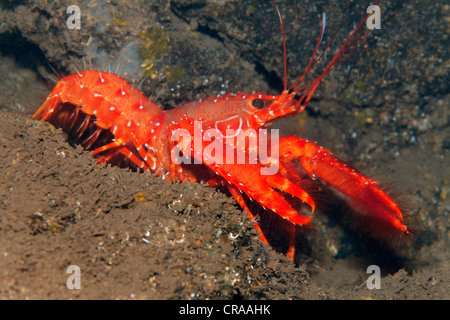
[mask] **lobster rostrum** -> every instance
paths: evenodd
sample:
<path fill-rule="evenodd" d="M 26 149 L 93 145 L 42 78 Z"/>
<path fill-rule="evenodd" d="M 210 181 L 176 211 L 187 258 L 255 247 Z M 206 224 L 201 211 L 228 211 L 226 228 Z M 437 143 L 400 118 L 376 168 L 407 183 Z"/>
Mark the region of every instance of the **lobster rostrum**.
<path fill-rule="evenodd" d="M 293 135 L 268 140 L 258 138 L 275 136 L 266 134 L 267 129 L 274 121 L 299 114 L 304 110 L 324 76 L 335 68 L 355 46 L 363 36 L 357 34 L 368 14 L 328 64 L 320 76 L 306 85 L 301 85 L 306 75 L 322 56 L 315 58 L 324 32 L 325 18 L 322 24 L 322 30 L 313 55 L 304 73 L 290 88 L 286 88 L 286 53 L 285 58 L 285 89 L 279 96 L 239 93 L 213 97 L 164 111 L 155 103 L 147 98 L 136 88 L 115 74 L 93 70 L 75 73 L 60 80 L 32 118 L 47 121 L 69 133 L 72 139 L 79 143 L 87 150 L 91 150 L 99 163 L 108 163 L 150 171 L 167 181 L 195 182 L 226 188 L 251 219 L 263 242 L 269 242 L 260 226 L 254 202 L 267 213 L 278 215 L 289 223 L 289 243 L 286 255 L 294 260 L 296 227 L 310 224 L 317 200 L 311 192 L 306 191 L 304 187 L 309 182 L 320 181 L 346 200 L 370 235 L 381 238 L 386 234 L 395 234 L 401 237 L 409 234 L 399 207 L 385 192 L 380 189 L 377 182 L 367 177 L 337 158 L 329 151 L 312 142 Z M 261 158 L 262 140 L 270 150 L 277 150 Z M 231 154 L 234 161 L 229 161 L 220 150 L 225 150 L 227 155 Z M 243 163 L 236 163 L 235 158 L 243 156 Z M 253 139 L 256 143 L 246 143 L 245 139 Z M 196 136 L 200 131 L 202 138 L 196 141 Z M 215 139 L 212 147 L 212 135 Z M 270 171 L 271 166 L 277 169 Z"/>

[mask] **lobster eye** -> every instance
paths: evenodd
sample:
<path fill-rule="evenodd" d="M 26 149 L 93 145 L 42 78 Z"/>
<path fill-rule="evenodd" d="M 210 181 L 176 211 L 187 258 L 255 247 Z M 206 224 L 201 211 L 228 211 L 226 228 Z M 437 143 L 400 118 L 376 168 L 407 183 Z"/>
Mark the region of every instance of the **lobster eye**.
<path fill-rule="evenodd" d="M 258 109 L 260 109 L 264 108 L 265 104 L 263 100 L 258 98 L 257 98 L 252 101 L 253 108 L 254 107 Z"/>

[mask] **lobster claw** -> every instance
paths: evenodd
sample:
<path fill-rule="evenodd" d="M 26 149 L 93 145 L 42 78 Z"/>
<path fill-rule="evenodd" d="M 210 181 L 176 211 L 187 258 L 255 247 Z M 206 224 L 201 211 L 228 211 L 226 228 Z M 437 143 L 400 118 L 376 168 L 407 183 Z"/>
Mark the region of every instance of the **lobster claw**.
<path fill-rule="evenodd" d="M 404 223 L 403 219 L 403 215 L 397 204 L 382 190 L 378 187 L 378 183 L 362 174 L 341 160 L 337 158 L 330 152 L 312 142 L 293 136 L 283 137 L 280 143 L 280 154 L 285 156 L 279 160 L 287 166 L 295 161 L 301 165 L 301 171 L 305 172 L 313 179 L 319 179 L 327 184 L 338 195 L 346 201 L 354 212 L 354 219 L 364 231 L 370 234 L 371 236 L 383 241 L 389 241 L 394 238 L 399 239 L 410 234 L 410 232 Z"/>

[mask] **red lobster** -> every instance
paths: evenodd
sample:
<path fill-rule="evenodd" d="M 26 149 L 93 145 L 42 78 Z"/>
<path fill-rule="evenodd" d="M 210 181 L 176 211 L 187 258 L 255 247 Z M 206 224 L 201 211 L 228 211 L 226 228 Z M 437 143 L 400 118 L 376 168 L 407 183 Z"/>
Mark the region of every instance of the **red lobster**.
<path fill-rule="evenodd" d="M 87 150 L 92 150 L 99 163 L 108 163 L 133 167 L 153 172 L 167 181 L 200 182 L 215 187 L 225 186 L 254 223 L 264 243 L 268 243 L 252 204 L 254 200 L 267 212 L 278 215 L 289 222 L 289 248 L 285 254 L 293 260 L 295 253 L 295 226 L 306 226 L 313 217 L 301 213 L 307 205 L 313 213 L 316 205 L 311 195 L 302 187 L 309 182 L 319 180 L 345 199 L 374 237 L 378 237 L 381 231 L 406 235 L 410 232 L 403 222 L 402 213 L 397 204 L 379 187 L 377 182 L 363 175 L 314 142 L 294 136 L 280 137 L 278 141 L 271 142 L 270 148 L 277 148 L 279 157 L 269 156 L 264 159 L 250 156 L 252 151 L 260 151 L 261 143 L 251 146 L 229 142 L 227 129 L 238 129 L 249 137 L 254 136 L 261 137 L 261 132 L 276 120 L 296 115 L 304 110 L 324 76 L 340 63 L 344 54 L 353 49 L 362 36 L 356 35 L 366 19 L 367 15 L 333 58 L 319 77 L 305 86 L 300 86 L 305 76 L 318 60 L 314 61 L 324 30 L 322 30 L 313 55 L 303 75 L 288 89 L 277 96 L 261 94 L 228 94 L 190 103 L 164 112 L 157 104 L 148 99 L 136 88 L 115 74 L 92 70 L 74 74 L 60 80 L 33 118 L 47 121 L 69 133 L 73 139 Z M 215 141 L 234 156 L 243 151 L 246 161 L 242 164 L 230 163 L 222 159 L 215 149 L 216 161 L 212 161 L 206 150 L 210 144 L 205 137 L 192 149 L 189 138 L 210 129 L 216 130 Z M 276 166 L 278 170 L 272 174 L 262 174 L 261 169 Z M 181 152 L 181 158 L 190 159 L 190 163 L 175 161 Z M 181 130 L 185 135 L 173 136 Z"/>

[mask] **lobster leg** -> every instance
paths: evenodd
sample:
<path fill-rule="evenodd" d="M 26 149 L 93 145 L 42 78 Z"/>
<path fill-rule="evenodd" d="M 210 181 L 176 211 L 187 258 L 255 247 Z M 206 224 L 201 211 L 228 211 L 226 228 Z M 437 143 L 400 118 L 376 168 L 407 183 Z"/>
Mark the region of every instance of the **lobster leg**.
<path fill-rule="evenodd" d="M 256 218 L 248 207 L 241 193 L 240 193 L 238 188 L 234 186 L 228 184 L 227 187 L 233 197 L 238 203 L 244 211 L 246 211 L 249 218 L 254 224 L 254 227 L 260 235 L 260 237 L 261 241 L 267 244 L 268 244 L 268 242 L 261 229 L 261 228 L 258 223 Z"/>
<path fill-rule="evenodd" d="M 117 151 L 124 155 L 124 156 L 128 158 L 137 166 L 145 171 L 149 171 L 150 169 L 155 167 L 156 161 L 152 155 L 145 151 L 140 142 L 135 136 L 132 132 L 127 134 L 104 146 L 98 148 L 93 151 L 93 155 L 96 155 L 102 152 L 115 148 L 117 148 Z M 139 159 L 134 153 L 125 146 L 128 141 L 130 141 L 136 149 L 143 160 Z"/>
<path fill-rule="evenodd" d="M 372 231 L 372 235 L 381 237 L 380 231 L 387 231 L 390 229 L 399 231 L 404 235 L 408 234 L 409 232 L 403 221 L 402 213 L 397 204 L 383 191 L 378 186 L 378 182 L 371 179 L 358 172 L 358 171 L 334 156 L 331 152 L 317 145 L 313 142 L 293 136 L 280 138 L 280 162 L 287 166 L 293 167 L 298 166 L 298 162 L 295 166 L 294 161 L 299 161 L 302 168 L 313 180 L 317 178 L 326 183 L 340 195 L 344 197 L 349 204 L 355 211 L 362 222 L 367 221 L 369 222 L 365 225 L 368 229 L 373 228 L 378 228 Z"/>
<path fill-rule="evenodd" d="M 227 184 L 228 189 L 233 197 L 247 214 L 250 220 L 253 222 L 255 230 L 259 233 L 261 241 L 266 244 L 270 244 L 269 243 L 260 226 L 257 217 L 251 211 L 248 207 L 243 197 L 238 188 L 232 185 Z M 286 256 L 293 261 L 295 257 L 295 226 L 290 224 L 289 233 L 289 245 L 287 253 L 286 251 Z"/>

